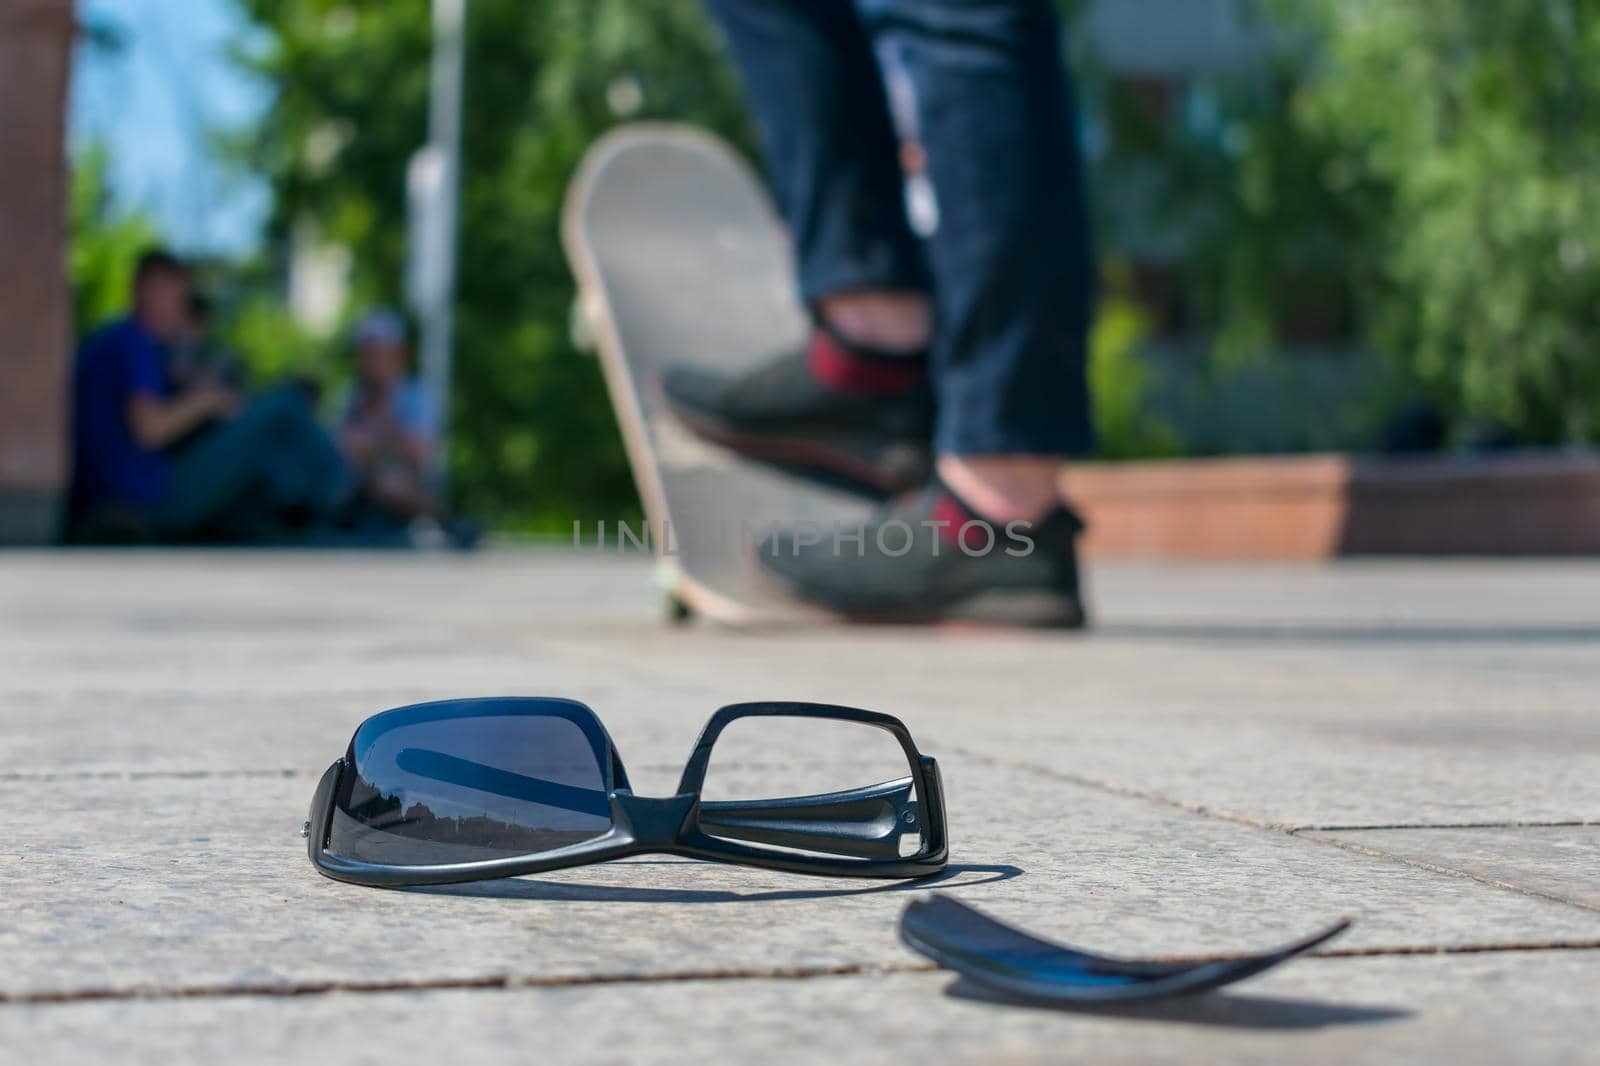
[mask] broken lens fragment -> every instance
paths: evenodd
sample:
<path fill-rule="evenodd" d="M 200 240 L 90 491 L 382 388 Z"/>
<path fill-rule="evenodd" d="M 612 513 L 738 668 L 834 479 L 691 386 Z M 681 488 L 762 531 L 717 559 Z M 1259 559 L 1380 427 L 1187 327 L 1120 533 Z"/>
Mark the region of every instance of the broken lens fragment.
<path fill-rule="evenodd" d="M 910 947 L 992 991 L 1027 999 L 1063 1003 L 1097 1003 L 1154 999 L 1205 992 L 1248 978 L 1281 964 L 1341 934 L 1351 923 L 1344 919 L 1303 940 L 1270 951 L 1183 960 L 1163 959 L 1145 960 L 1101 955 L 1038 938 L 945 895 L 936 894 L 909 904 L 901 915 L 901 937 Z"/>

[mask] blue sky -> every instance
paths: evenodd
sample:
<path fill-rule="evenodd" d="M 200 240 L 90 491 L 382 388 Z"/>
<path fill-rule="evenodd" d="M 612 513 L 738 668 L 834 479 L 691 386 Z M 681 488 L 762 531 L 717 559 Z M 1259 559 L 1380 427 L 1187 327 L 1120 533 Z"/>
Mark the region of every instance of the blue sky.
<path fill-rule="evenodd" d="M 229 48 L 252 41 L 250 26 L 231 0 L 79 0 L 79 18 L 85 25 L 111 28 L 121 44 L 115 49 L 81 43 L 76 56 L 70 112 L 71 140 L 75 151 L 96 140 L 110 148 L 111 184 L 117 205 L 155 216 L 170 242 L 182 252 L 241 253 L 254 247 L 270 200 L 264 184 L 223 164 L 208 144 L 214 130 L 249 128 L 270 101 L 270 88 L 245 75 L 230 59 Z"/>

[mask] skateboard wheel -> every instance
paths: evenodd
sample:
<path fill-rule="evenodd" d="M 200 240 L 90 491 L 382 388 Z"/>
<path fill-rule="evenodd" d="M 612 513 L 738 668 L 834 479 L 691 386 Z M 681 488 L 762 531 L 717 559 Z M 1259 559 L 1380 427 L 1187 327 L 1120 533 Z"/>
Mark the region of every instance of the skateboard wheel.
<path fill-rule="evenodd" d="M 662 606 L 664 619 L 670 624 L 679 625 L 689 622 L 693 617 L 693 609 L 677 595 L 669 592 L 664 597 Z"/>

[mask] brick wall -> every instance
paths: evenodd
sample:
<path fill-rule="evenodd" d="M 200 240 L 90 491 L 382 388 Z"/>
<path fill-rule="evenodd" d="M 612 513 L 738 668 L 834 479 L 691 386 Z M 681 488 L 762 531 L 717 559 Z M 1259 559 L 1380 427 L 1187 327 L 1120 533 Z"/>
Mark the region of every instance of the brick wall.
<path fill-rule="evenodd" d="M 65 104 L 74 27 L 73 0 L 3 0 L 0 4 L 0 145 L 4 145 L 5 166 L 0 166 L 0 543 L 40 541 L 52 536 L 68 476 L 66 393 L 72 344 L 65 259 L 67 186 L 64 153 Z"/>

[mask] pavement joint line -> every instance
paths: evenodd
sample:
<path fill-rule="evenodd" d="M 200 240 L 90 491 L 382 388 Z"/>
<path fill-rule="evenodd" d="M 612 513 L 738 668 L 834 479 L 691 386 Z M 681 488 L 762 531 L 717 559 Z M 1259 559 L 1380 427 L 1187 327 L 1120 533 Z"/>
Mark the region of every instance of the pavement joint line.
<path fill-rule="evenodd" d="M 1305 825 L 1292 827 L 1289 831 L 1293 833 L 1314 833 L 1355 832 L 1397 830 L 1449 830 L 1600 827 L 1600 819 L 1573 819 L 1569 820 L 1517 820 L 1493 822 L 1431 823 L 1394 823 L 1331 825 Z"/>
<path fill-rule="evenodd" d="M 1248 827 L 1290 834 L 1294 833 L 1294 827 L 1286 824 L 1266 822 L 1233 812 L 1180 800 L 1150 791 L 1022 761 L 997 757 L 957 745 L 941 744 L 941 749 L 1003 769 L 1019 770 L 1057 779 L 1078 786 L 1122 797 L 1150 802 L 1195 814 Z"/>
<path fill-rule="evenodd" d="M 665 984 L 698 981 L 801 980 L 946 972 L 934 962 L 913 962 L 676 971 L 650 974 L 577 974 L 544 976 L 500 974 L 452 978 L 383 980 L 338 980 L 162 986 L 135 986 L 13 992 L 0 991 L 0 1006 L 60 1006 L 101 1002 L 142 1002 L 236 998 L 280 999 L 335 994 L 374 994 L 472 990 L 513 990 L 645 984 Z M 1327 960 L 1600 950 L 1600 939 L 1589 940 L 1510 942 L 1446 945 L 1382 945 L 1365 948 L 1326 949 L 1309 952 L 1302 958 Z"/>
<path fill-rule="evenodd" d="M 0 784 L 92 780 L 126 780 L 131 781 L 209 779 L 280 779 L 319 778 L 327 769 L 292 768 L 278 769 L 238 768 L 234 769 L 194 770 L 165 769 L 159 770 L 61 770 L 0 772 Z M 726 765 L 740 769 L 759 770 L 840 765 L 837 760 L 787 760 L 775 762 L 737 761 Z M 633 769 L 654 772 L 681 772 L 683 763 L 663 763 L 636 764 Z"/>
<path fill-rule="evenodd" d="M 1354 958 L 1484 954 L 1503 953 L 1570 951 L 1600 951 L 1600 939 L 1579 939 L 1575 940 L 1443 945 L 1404 945 L 1325 949 L 1306 953 L 1305 958 L 1339 959 Z"/>
<path fill-rule="evenodd" d="M 1156 803 L 1201 816 L 1273 832 L 1381 860 L 1394 862 L 1436 874 L 1464 880 L 1527 897 L 1568 906 L 1592 913 L 1600 913 L 1600 907 L 1583 901 L 1513 883 L 1475 875 L 1469 872 L 1426 862 L 1331 837 L 1314 835 L 1316 831 L 1281 823 L 1272 823 L 1175 799 L 1159 794 L 1017 760 L 1003 759 L 954 745 L 945 745 L 947 749 L 992 765 L 1051 777 L 1079 786 L 1123 797 Z"/>
<path fill-rule="evenodd" d="M 1511 892 L 1528 897 L 1570 906 L 1587 912 L 1600 914 L 1600 906 L 1558 894 L 1475 874 L 1470 872 L 1400 855 L 1348 841 L 1327 837 L 1289 832 L 1291 836 L 1373 858 L 1390 860 L 1433 873 L 1444 875 Z"/>
<path fill-rule="evenodd" d="M 173 780 L 235 778 L 246 779 L 278 778 L 287 779 L 317 776 L 324 772 L 301 769 L 235 769 L 231 770 L 146 770 L 20 771 L 0 773 L 0 783 L 43 782 L 70 780 Z"/>
<path fill-rule="evenodd" d="M 588 986 L 669 983 L 690 981 L 801 980 L 815 978 L 932 972 L 940 968 L 932 962 L 852 963 L 834 965 L 694 970 L 655 973 L 574 974 L 549 976 L 500 974 L 452 978 L 422 979 L 296 981 L 272 983 L 246 982 L 202 985 L 109 987 L 21 992 L 0 992 L 0 1005 L 53 1005 L 105 1001 L 202 999 L 255 997 L 286 998 L 337 993 L 374 993 L 583 987 Z"/>

